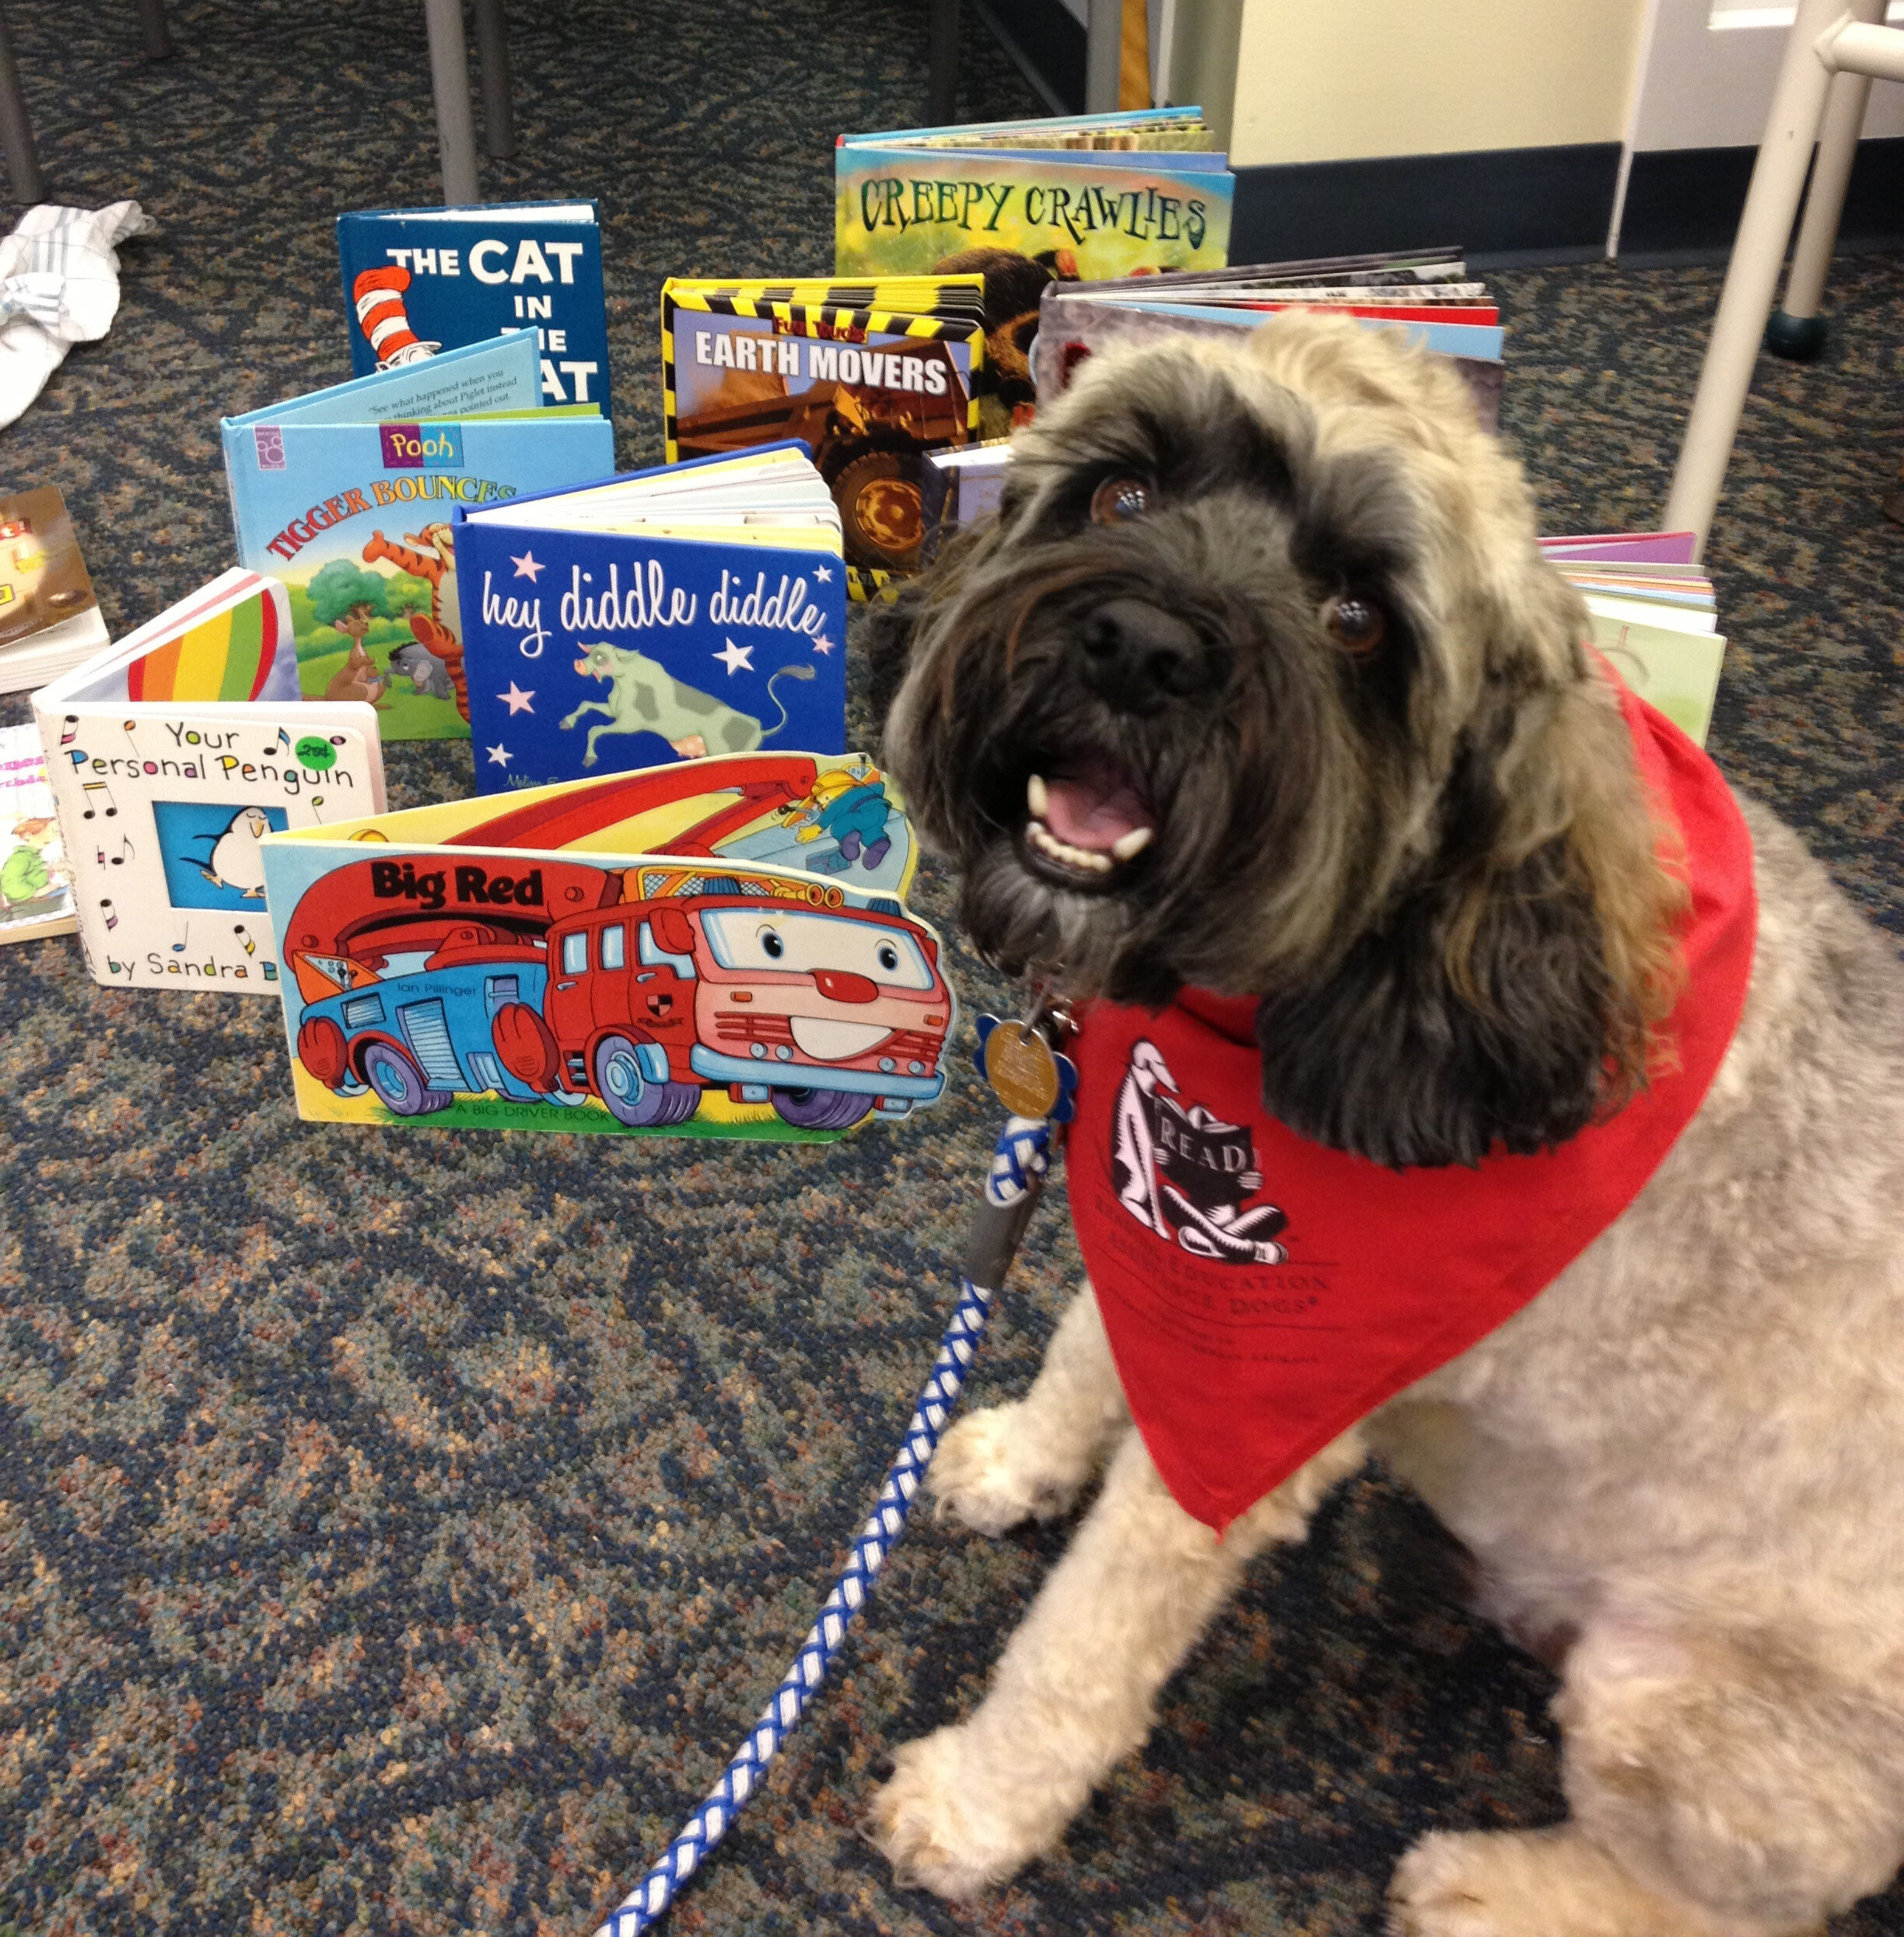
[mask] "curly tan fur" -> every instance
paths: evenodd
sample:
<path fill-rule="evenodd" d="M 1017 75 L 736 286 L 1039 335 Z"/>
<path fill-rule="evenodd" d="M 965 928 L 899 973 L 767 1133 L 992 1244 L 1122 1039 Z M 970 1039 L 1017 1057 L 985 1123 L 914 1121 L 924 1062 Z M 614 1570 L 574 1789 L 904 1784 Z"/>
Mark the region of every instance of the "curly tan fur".
<path fill-rule="evenodd" d="M 1103 1487 L 971 1715 L 901 1750 L 870 1824 L 901 1876 L 953 1897 L 974 1894 L 1054 1845 L 1091 1789 L 1150 1728 L 1158 1691 L 1262 1547 L 1297 1539 L 1326 1489 L 1371 1452 L 1416 1489 L 1477 1559 L 1486 1610 L 1559 1666 L 1568 1823 L 1537 1831 L 1425 1837 L 1397 1868 L 1389 1913 L 1396 1937 L 1795 1937 L 1887 1881 L 1904 1858 L 1904 970 L 1784 828 L 1748 801 L 1760 924 L 1745 1016 L 1701 1109 L 1630 1208 L 1535 1300 L 1468 1352 L 1388 1403 L 1216 1537 L 1176 1507 L 1132 1429 L 1092 1294 L 1082 1288 L 1026 1398 L 955 1426 L 933 1470 L 941 1511 L 985 1533 L 1065 1511 L 1101 1470 Z M 998 959 L 1060 961 L 1089 988 L 1156 998 L 1186 980 L 1258 997 L 1267 1106 L 1311 1134 L 1393 1163 L 1457 1162 L 1483 1140 L 1556 1143 L 1643 1080 L 1676 990 L 1668 935 L 1686 893 L 1583 636 L 1578 601 L 1538 557 L 1526 489 L 1439 366 L 1345 327 L 1286 317 L 1238 353 L 1184 347 L 1090 362 L 1074 391 L 1024 436 L 1002 513 L 884 618 L 875 672 L 892 764 L 929 833 L 964 870 L 967 922 Z M 1014 832 L 1026 759 L 1079 757 L 1078 748 L 1135 773 L 1160 806 L 1155 867 L 1115 892 L 1073 891 L 1031 867 Z M 1081 644 L 1111 599 L 1150 601 L 1198 684 L 1195 701 L 1101 706 Z M 1381 599 L 1395 623 L 1386 664 L 1333 655 L 1318 604 L 1342 584 Z M 1153 487 L 1142 520 L 1105 532 L 1085 512 L 1097 482 L 1129 472 Z"/>

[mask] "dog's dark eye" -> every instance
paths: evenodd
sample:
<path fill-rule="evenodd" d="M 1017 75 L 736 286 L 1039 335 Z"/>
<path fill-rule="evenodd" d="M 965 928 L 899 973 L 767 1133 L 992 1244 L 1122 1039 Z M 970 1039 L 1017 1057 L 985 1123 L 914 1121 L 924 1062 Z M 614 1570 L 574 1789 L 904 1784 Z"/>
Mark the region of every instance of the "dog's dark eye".
<path fill-rule="evenodd" d="M 1324 608 L 1324 622 L 1330 637 L 1343 651 L 1358 656 L 1369 654 L 1381 645 L 1388 629 L 1386 616 L 1378 604 L 1351 594 L 1330 600 Z"/>
<path fill-rule="evenodd" d="M 1111 525 L 1140 517 L 1150 508 L 1150 489 L 1141 480 L 1129 475 L 1118 475 L 1105 478 L 1095 490 L 1089 508 L 1091 521 Z"/>

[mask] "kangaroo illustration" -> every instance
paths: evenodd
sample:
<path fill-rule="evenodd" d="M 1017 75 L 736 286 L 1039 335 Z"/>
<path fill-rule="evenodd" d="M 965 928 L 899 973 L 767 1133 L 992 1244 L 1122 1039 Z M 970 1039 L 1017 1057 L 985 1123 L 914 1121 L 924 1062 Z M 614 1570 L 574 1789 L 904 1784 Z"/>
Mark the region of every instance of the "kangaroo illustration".
<path fill-rule="evenodd" d="M 610 681 L 609 700 L 584 702 L 558 723 L 563 729 L 572 728 L 585 714 L 601 713 L 607 722 L 589 730 L 583 765 L 590 768 L 597 763 L 597 741 L 605 735 L 644 732 L 658 734 L 684 758 L 702 758 L 712 751 L 732 754 L 751 751 L 785 728 L 787 709 L 773 688 L 783 676 L 810 681 L 815 676 L 813 667 L 796 664 L 782 667 L 768 680 L 768 692 L 781 715 L 775 725 L 764 730 L 761 721 L 679 680 L 660 663 L 637 650 L 602 642 L 585 646 L 586 656 L 574 663 L 578 674 Z"/>

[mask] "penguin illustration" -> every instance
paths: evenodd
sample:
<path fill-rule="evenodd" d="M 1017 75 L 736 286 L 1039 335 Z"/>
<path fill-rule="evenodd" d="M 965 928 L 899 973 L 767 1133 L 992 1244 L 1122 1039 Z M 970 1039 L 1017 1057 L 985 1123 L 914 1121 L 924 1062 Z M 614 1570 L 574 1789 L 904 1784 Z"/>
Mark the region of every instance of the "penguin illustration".
<path fill-rule="evenodd" d="M 245 898 L 264 899 L 264 869 L 259 841 L 271 828 L 264 811 L 254 806 L 241 809 L 224 829 L 215 837 L 208 865 L 201 866 L 201 874 L 216 887 L 239 890 Z"/>

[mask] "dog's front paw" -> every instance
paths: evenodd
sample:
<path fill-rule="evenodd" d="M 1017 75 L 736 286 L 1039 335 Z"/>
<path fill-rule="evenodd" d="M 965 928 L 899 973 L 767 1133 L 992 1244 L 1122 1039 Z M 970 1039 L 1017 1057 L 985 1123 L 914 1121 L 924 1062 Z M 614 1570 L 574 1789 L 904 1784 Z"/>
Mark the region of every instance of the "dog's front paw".
<path fill-rule="evenodd" d="M 1016 1403 L 978 1411 L 955 1424 L 946 1434 L 928 1472 L 927 1486 L 935 1498 L 936 1517 L 956 1518 L 979 1533 L 995 1537 L 1028 1518 L 1052 1518 L 1069 1509 L 1084 1477 L 1062 1473 L 1024 1430 L 1023 1403 Z"/>
<path fill-rule="evenodd" d="M 1720 1937 L 1721 1926 L 1690 1904 L 1667 1902 L 1634 1882 L 1605 1853 L 1569 1824 L 1534 1832 L 1431 1833 L 1409 1851 L 1398 1865 L 1388 1892 L 1391 1937 Z"/>
<path fill-rule="evenodd" d="M 924 1887 L 945 1898 L 966 1899 L 1009 1877 L 1031 1858 L 1055 1844 L 1072 1813 L 1055 1799 L 1010 1780 L 987 1763 L 967 1727 L 947 1727 L 894 1751 L 895 1774 L 871 1799 L 863 1832 L 892 1865 L 894 1880 L 901 1887 Z"/>

